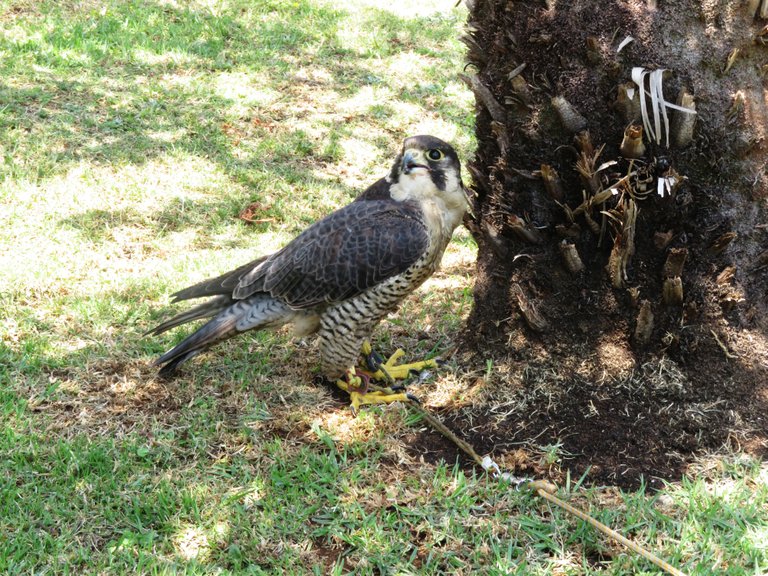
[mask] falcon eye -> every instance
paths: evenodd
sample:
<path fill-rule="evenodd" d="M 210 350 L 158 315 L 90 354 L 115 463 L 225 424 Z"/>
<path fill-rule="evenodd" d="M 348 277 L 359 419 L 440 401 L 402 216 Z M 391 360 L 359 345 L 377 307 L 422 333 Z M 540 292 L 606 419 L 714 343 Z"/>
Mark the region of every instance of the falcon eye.
<path fill-rule="evenodd" d="M 438 149 L 430 149 L 426 154 L 429 160 L 436 161 L 437 161 L 443 158 L 444 156 L 443 152 Z"/>

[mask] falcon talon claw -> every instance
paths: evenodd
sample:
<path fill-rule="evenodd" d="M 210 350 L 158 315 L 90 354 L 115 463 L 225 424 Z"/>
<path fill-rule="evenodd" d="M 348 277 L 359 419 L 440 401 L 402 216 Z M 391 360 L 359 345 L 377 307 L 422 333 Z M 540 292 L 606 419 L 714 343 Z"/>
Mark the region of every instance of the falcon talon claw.
<path fill-rule="evenodd" d="M 408 393 L 404 394 L 406 395 L 407 399 L 416 404 L 421 405 L 421 402 L 418 397 L 412 394 Z"/>

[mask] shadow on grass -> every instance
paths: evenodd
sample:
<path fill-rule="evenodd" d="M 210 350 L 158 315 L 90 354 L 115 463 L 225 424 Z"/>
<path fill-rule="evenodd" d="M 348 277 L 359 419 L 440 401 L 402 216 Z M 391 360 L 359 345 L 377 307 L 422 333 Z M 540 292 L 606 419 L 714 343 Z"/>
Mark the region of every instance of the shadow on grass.
<path fill-rule="evenodd" d="M 352 94 L 383 81 L 371 69 L 373 56 L 342 47 L 336 34 L 347 22 L 345 12 L 302 1 L 255 6 L 244 4 L 218 16 L 209 11 L 152 2 L 110 5 L 101 13 L 92 10 L 76 17 L 54 9 L 44 14 L 39 33 L 29 31 L 0 39 L 0 48 L 10 54 L 1 70 L 8 81 L 0 84 L 0 98 L 4 103 L 0 123 L 7 140 L 7 149 L 20 152 L 6 158 L 4 170 L 7 177 L 46 178 L 65 172 L 71 164 L 83 161 L 114 164 L 138 164 L 173 150 L 208 157 L 236 179 L 248 184 L 248 172 L 271 163 L 293 162 L 292 170 L 303 171 L 295 158 L 322 156 L 316 142 L 296 134 L 280 105 L 280 92 L 302 88 L 309 95 L 329 86 L 340 93 Z M 259 129 L 248 125 L 253 118 L 262 123 L 266 116 L 271 138 L 277 133 L 287 148 L 281 150 L 259 148 Z M 398 29 L 419 26 L 419 21 L 407 21 L 388 13 L 380 42 L 397 39 Z M 227 133 L 234 125 L 234 131 L 250 130 L 253 147 L 245 155 L 233 153 L 240 135 Z M 318 66 L 331 76 L 322 83 L 296 76 L 298 68 Z M 428 104 L 418 92 L 411 102 L 425 110 Z M 19 27 L 36 25 L 21 19 Z M 242 93 L 248 83 L 252 94 Z"/>
<path fill-rule="evenodd" d="M 111 569 L 185 569 L 192 573 L 219 569 L 268 571 L 312 569 L 325 573 L 335 562 L 366 555 L 375 565 L 390 566 L 400 547 L 410 549 L 412 515 L 392 510 L 381 496 L 403 471 L 381 445 L 388 426 L 400 426 L 396 409 L 350 420 L 346 405 L 313 380 L 315 353 L 282 337 L 240 336 L 186 365 L 178 379 L 159 381 L 151 360 L 181 334 L 160 338 L 142 336 L 141 318 L 125 321 L 113 329 L 109 320 L 134 306 L 144 287 L 139 281 L 122 289 L 95 293 L 93 306 L 102 316 L 75 319 L 78 348 L 51 350 L 50 342 L 33 352 L 40 364 L 22 367 L 27 350 L 5 350 L 0 359 L 14 374 L 13 409 L 0 452 L 14 457 L 3 460 L 15 485 L 8 493 L 6 523 L 27 527 L 25 539 L 15 539 L 9 550 L 10 565 L 23 572 L 44 565 L 53 558 L 69 567 L 109 564 Z M 340 442 L 326 430 L 325 419 L 338 413 L 341 429 L 360 427 Z M 375 552 L 353 532 L 375 527 Z M 59 325 L 48 338 L 70 340 L 67 329 Z M 380 525 L 379 513 L 388 515 Z"/>

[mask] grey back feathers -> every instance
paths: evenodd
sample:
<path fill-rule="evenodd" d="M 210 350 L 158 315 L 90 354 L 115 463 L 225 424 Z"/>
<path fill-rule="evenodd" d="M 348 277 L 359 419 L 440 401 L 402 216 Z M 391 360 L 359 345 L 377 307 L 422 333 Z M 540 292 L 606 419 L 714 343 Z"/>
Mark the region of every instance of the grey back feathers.
<path fill-rule="evenodd" d="M 233 292 L 235 298 L 247 297 L 255 292 L 266 292 L 296 308 L 305 308 L 344 300 L 356 295 L 390 277 L 406 270 L 425 251 L 428 241 L 428 234 L 417 207 L 410 203 L 397 203 L 389 199 L 373 202 L 354 202 L 311 226 L 292 242 L 243 277 Z"/>

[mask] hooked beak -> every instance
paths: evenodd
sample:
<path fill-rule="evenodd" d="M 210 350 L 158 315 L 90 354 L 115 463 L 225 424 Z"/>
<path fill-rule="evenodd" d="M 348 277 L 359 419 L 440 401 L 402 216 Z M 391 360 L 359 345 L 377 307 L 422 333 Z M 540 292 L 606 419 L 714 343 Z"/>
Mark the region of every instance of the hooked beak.
<path fill-rule="evenodd" d="M 403 173 L 407 175 L 417 168 L 422 168 L 428 171 L 430 170 L 423 158 L 423 153 L 419 150 L 409 149 L 404 152 L 401 167 Z"/>

